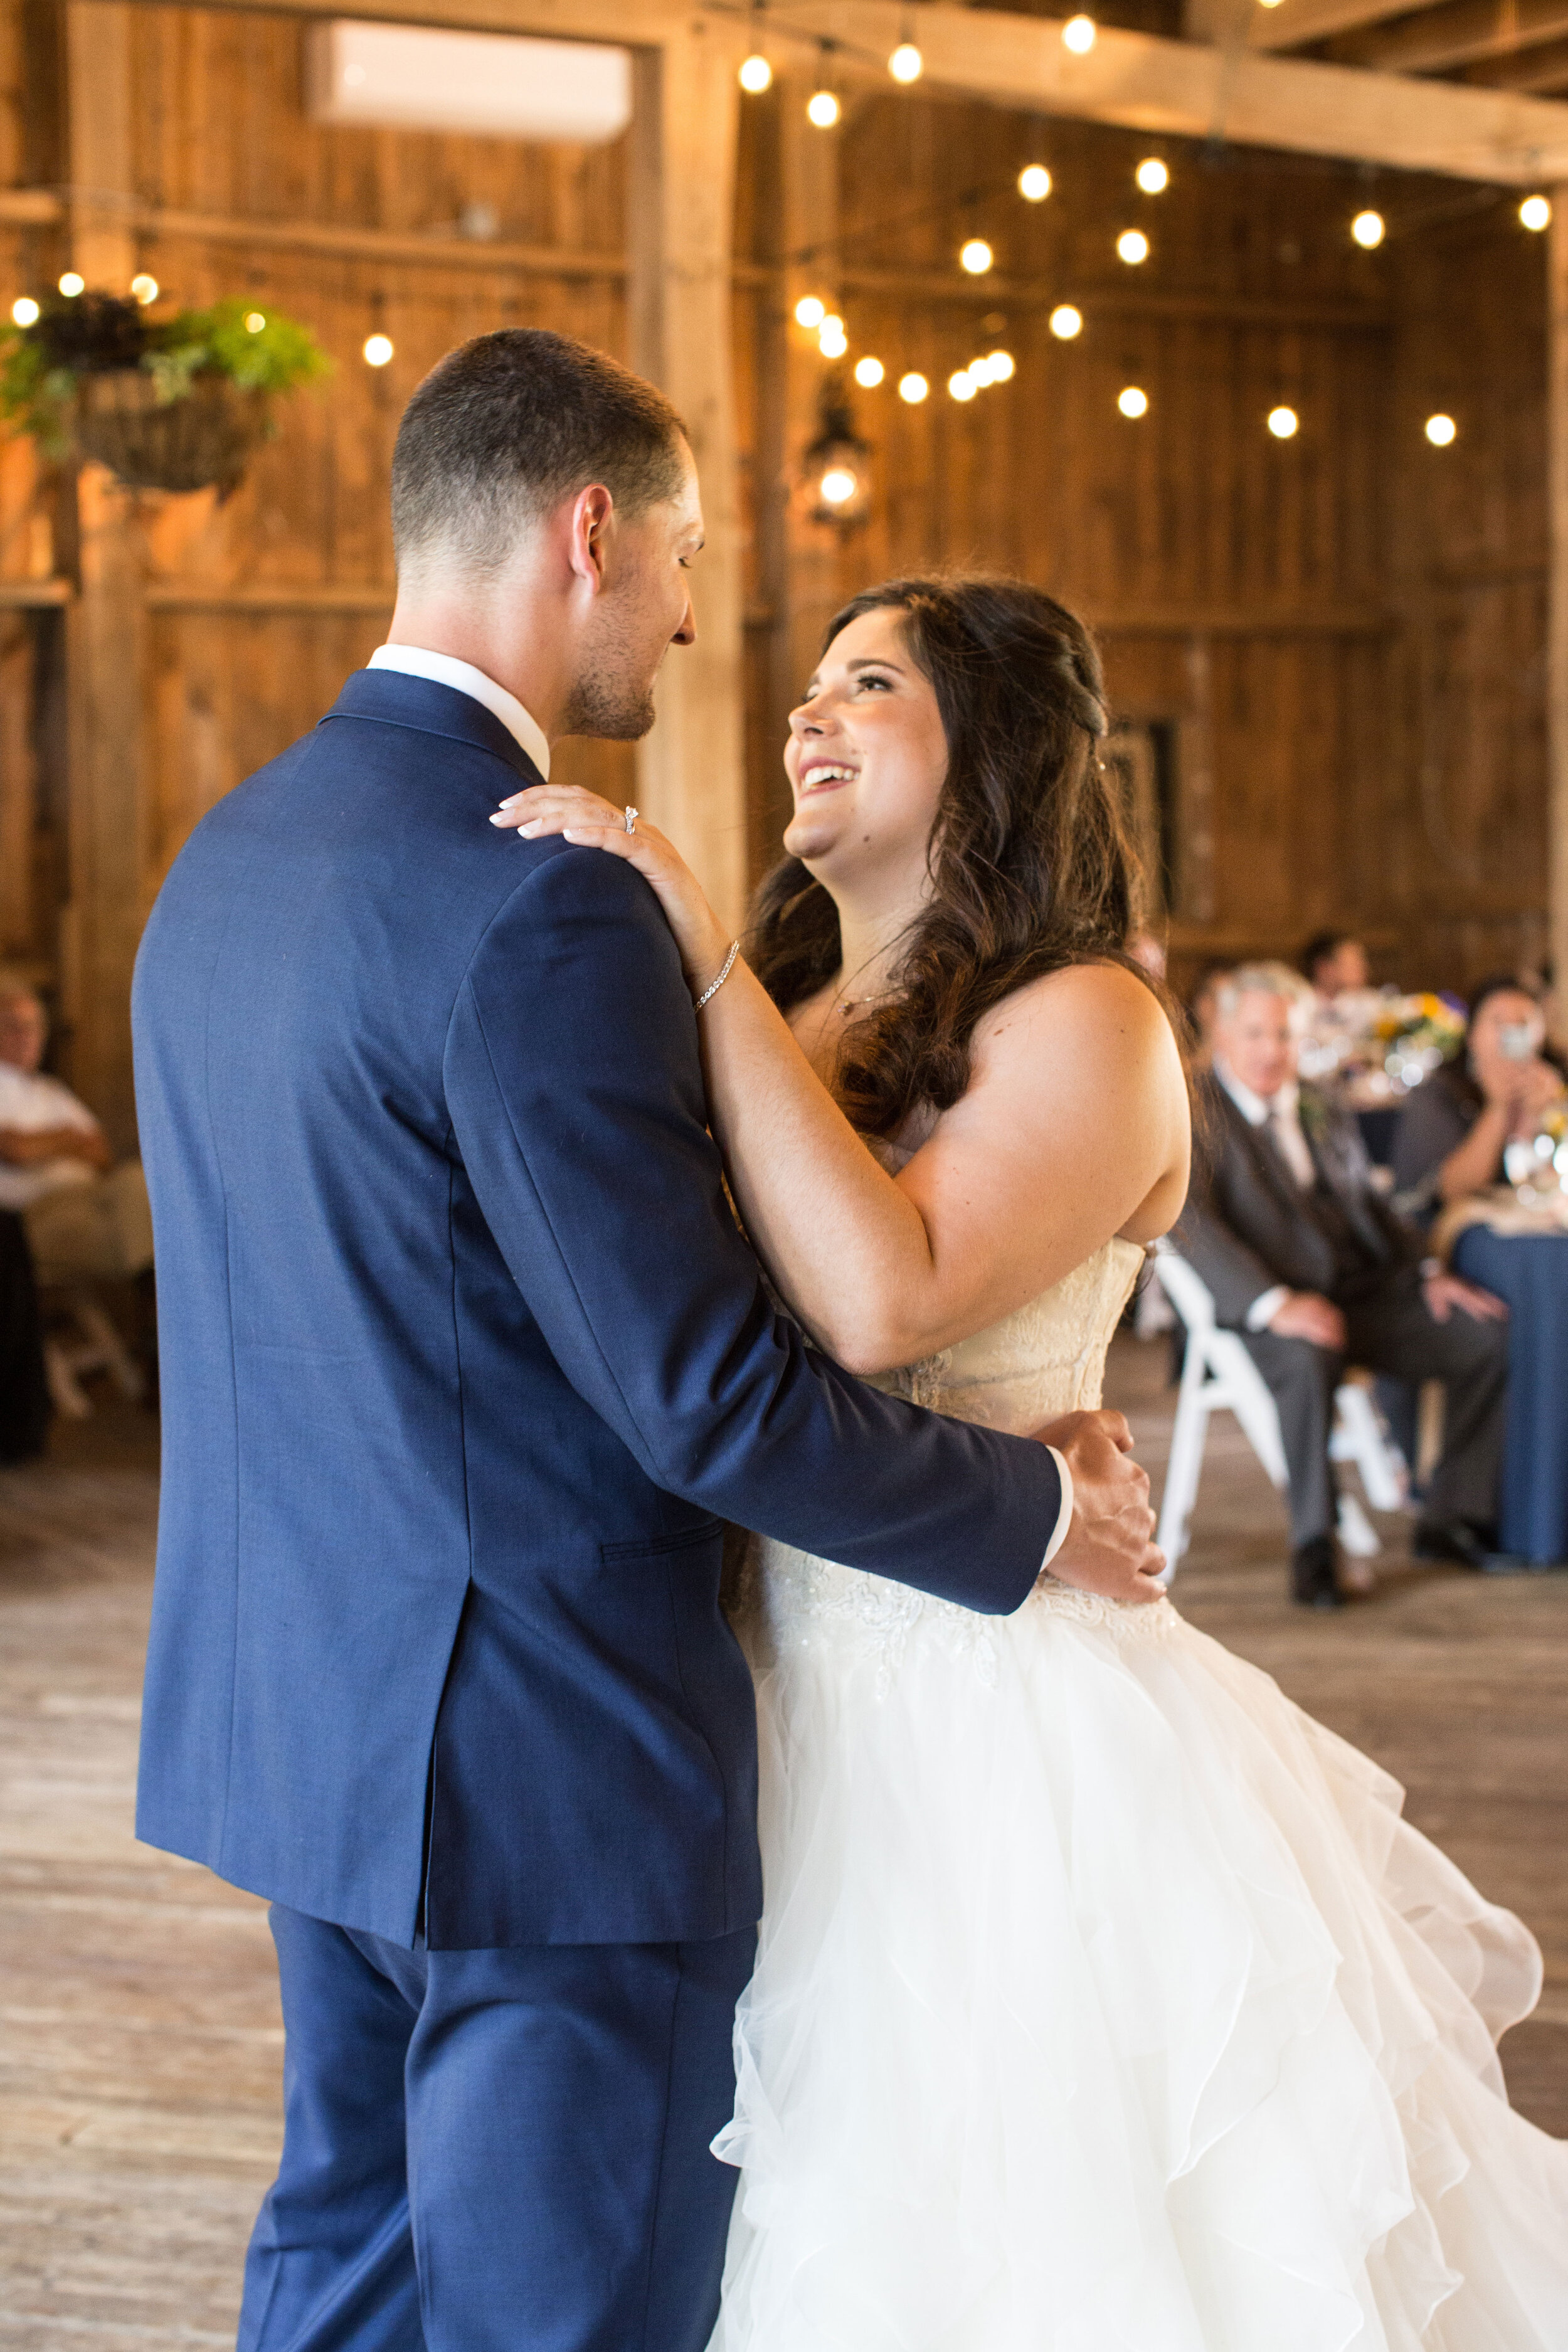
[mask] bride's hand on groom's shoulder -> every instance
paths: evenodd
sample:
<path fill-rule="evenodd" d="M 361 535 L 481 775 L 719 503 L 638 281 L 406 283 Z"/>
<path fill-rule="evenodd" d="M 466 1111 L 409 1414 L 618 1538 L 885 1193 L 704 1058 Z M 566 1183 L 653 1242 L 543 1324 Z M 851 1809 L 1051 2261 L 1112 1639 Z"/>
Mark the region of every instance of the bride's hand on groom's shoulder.
<path fill-rule="evenodd" d="M 1151 1507 L 1149 1474 L 1131 1457 L 1131 1431 L 1121 1413 L 1105 1410 L 1073 1412 L 1033 1433 L 1038 1441 L 1053 1446 L 1065 1457 L 1073 1480 L 1073 1510 L 1068 1536 L 1050 1563 L 1050 1574 L 1064 1584 L 1123 1602 L 1149 1603 L 1164 1597 L 1158 1580 L 1165 1566 L 1163 1556 L 1152 1542 L 1156 1520 Z"/>
<path fill-rule="evenodd" d="M 504 800 L 489 820 L 493 826 L 514 829 L 524 839 L 536 840 L 557 833 L 575 844 L 594 847 L 620 858 L 644 876 L 658 898 L 676 940 L 688 982 L 696 995 L 708 986 L 724 962 L 731 942 L 690 868 L 668 838 L 635 811 L 618 810 L 596 794 L 579 787 L 546 785 L 529 788 Z M 628 814 L 636 823 L 627 830 Z"/>

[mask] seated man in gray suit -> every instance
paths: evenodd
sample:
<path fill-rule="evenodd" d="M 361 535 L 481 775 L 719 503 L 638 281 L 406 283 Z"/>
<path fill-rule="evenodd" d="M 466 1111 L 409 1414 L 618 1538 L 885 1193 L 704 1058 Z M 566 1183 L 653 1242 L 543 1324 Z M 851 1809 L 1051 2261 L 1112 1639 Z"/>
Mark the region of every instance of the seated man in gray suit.
<path fill-rule="evenodd" d="M 1254 964 L 1232 972 L 1220 986 L 1212 1075 L 1202 1081 L 1204 1133 L 1191 1200 L 1174 1240 L 1213 1291 L 1218 1322 L 1240 1334 L 1278 1405 L 1289 1479 L 1293 1595 L 1306 1606 L 1336 1607 L 1342 1596 L 1334 1538 L 1336 1499 L 1328 1453 L 1335 1391 L 1347 1361 L 1416 1381 L 1438 1378 L 1447 1387 L 1445 1442 L 1414 1544 L 1417 1556 L 1483 1567 L 1497 1559 L 1495 1525 L 1507 1386 L 1506 1307 L 1423 1257 L 1424 1241 L 1377 1194 L 1353 1119 L 1324 1095 L 1296 1082 L 1304 989 L 1283 964 Z"/>

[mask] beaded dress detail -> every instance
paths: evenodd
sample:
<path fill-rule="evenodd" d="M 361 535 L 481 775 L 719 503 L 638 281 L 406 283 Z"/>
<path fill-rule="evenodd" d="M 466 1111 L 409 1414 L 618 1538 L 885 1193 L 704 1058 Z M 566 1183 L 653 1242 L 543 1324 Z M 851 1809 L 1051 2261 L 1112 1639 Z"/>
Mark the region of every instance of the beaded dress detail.
<path fill-rule="evenodd" d="M 1269 1678 L 1191 1628 L 1171 1603 L 1121 1608 L 1044 1579 L 1011 1618 L 983 1617 L 889 1580 L 768 1542 L 751 1548 L 738 1622 L 756 1673 L 765 1903 L 756 1971 L 736 2016 L 736 2110 L 714 2150 L 741 2170 L 714 2352 L 1568 2352 L 1568 2151 L 1509 2109 L 1494 2042 L 1539 1997 L 1542 1964 L 1532 1938 L 1400 1818 L 1401 1790 L 1373 1763 L 1298 1710 Z M 879 1384 L 952 1416 L 1022 1433 L 1099 1400 L 1105 1356 L 1142 1253 L 1112 1241 L 1051 1290 L 985 1331 Z"/>

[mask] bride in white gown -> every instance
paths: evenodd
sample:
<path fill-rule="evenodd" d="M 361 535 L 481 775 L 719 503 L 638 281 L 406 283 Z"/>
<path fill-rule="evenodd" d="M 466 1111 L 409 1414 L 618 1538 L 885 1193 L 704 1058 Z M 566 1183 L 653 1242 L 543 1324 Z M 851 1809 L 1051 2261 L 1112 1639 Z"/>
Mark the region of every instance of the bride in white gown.
<path fill-rule="evenodd" d="M 715 2147 L 741 2174 L 714 2352 L 1568 2352 L 1568 2150 L 1510 2111 L 1494 2043 L 1540 1993 L 1535 1942 L 1400 1818 L 1397 1784 L 1161 1600 L 1111 1601 L 1044 1579 L 1014 1617 L 995 1620 L 768 1542 L 748 1562 L 740 1619 L 757 1675 L 766 1905 L 755 1975 L 738 2013 L 736 2114 Z M 791 1025 L 742 964 L 701 1014 L 713 1116 L 746 1228 L 790 1307 L 850 1367 L 947 1413 L 1020 1432 L 1098 1404 L 1106 1350 L 1150 1240 L 1178 1213 L 1186 1177 L 1185 1095 L 1171 1032 L 1155 997 L 1115 959 L 1131 915 L 1128 857 L 1092 746 L 1104 720 L 1094 651 L 1070 614 L 1019 583 L 897 583 L 847 607 L 791 729 L 792 860 L 763 888 L 755 958 Z M 698 993 L 716 976 L 729 944 L 677 853 L 647 826 L 628 836 L 592 796 L 546 787 L 505 814 L 629 856 L 659 891 Z"/>

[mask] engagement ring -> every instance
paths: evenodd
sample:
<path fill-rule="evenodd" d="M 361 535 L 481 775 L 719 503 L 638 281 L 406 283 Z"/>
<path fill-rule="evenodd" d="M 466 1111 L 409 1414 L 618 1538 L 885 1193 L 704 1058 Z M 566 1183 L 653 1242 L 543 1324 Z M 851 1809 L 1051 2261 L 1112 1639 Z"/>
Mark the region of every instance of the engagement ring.
<path fill-rule="evenodd" d="M 625 830 L 627 835 L 635 834 L 638 811 L 634 805 L 626 804 L 624 810 L 624 823 Z"/>

